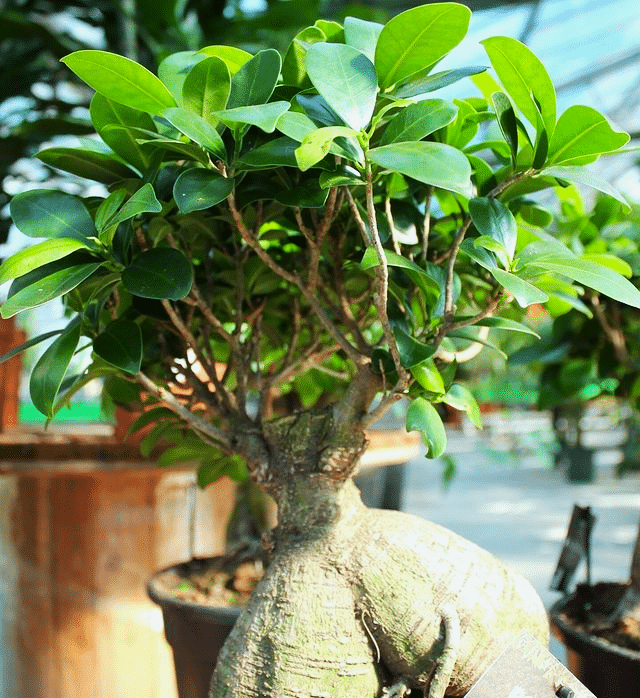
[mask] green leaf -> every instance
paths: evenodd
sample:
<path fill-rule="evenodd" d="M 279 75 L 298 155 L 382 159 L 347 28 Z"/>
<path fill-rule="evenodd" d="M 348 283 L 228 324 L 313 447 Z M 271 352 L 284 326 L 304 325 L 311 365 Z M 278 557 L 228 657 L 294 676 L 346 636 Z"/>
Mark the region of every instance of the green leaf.
<path fill-rule="evenodd" d="M 217 130 L 207 121 L 202 117 L 185 109 L 173 108 L 165 111 L 163 115 L 176 129 L 196 143 L 200 145 L 220 159 L 226 160 L 226 150 L 221 137 Z"/>
<path fill-rule="evenodd" d="M 498 124 L 505 140 L 509 147 L 513 165 L 515 166 L 517 160 L 518 144 L 518 127 L 516 115 L 512 105 L 508 97 L 503 92 L 495 92 L 492 96 L 492 100 L 496 114 Z"/>
<path fill-rule="evenodd" d="M 149 157 L 145 155 L 136 139 L 137 135 L 134 129 L 140 129 L 152 132 L 156 131 L 155 125 L 149 114 L 124 106 L 97 93 L 93 96 L 90 106 L 91 121 L 101 138 L 118 156 L 141 172 L 145 171 L 149 164 Z"/>
<path fill-rule="evenodd" d="M 475 398 L 468 388 L 460 384 L 454 383 L 450 388 L 448 392 L 443 396 L 442 401 L 455 409 L 466 412 L 472 422 L 476 428 L 482 429 L 482 417 L 479 407 Z"/>
<path fill-rule="evenodd" d="M 432 357 L 437 349 L 434 346 L 425 344 L 417 340 L 400 327 L 395 327 L 394 332 L 402 366 L 408 369 L 411 369 L 426 361 Z"/>
<path fill-rule="evenodd" d="M 526 325 L 508 318 L 489 316 L 491 317 L 485 317 L 474 323 L 474 325 L 488 327 L 492 329 L 510 331 L 539 337 L 539 334 Z M 455 321 L 462 320 L 469 319 L 467 318 L 455 318 Z"/>
<path fill-rule="evenodd" d="M 406 427 L 407 431 L 420 431 L 423 436 L 427 449 L 427 457 L 432 458 L 438 458 L 443 454 L 446 448 L 447 439 L 444 425 L 440 416 L 434 406 L 424 398 L 419 397 L 412 402 L 407 411 L 406 420 Z"/>
<path fill-rule="evenodd" d="M 374 65 L 378 74 L 381 89 L 385 89 L 406 79 L 410 76 L 434 65 L 461 41 L 466 34 L 471 14 L 470 10 L 463 5 L 455 3 L 434 3 L 413 8 L 399 14 L 392 18 L 385 26 L 379 36 L 376 48 Z"/>
<path fill-rule="evenodd" d="M 280 131 L 289 137 L 301 143 L 310 134 L 314 132 L 318 129 L 317 125 L 304 113 L 288 111 L 279 118 L 275 127 Z M 351 140 L 342 142 L 344 147 L 333 142 L 329 150 L 333 154 L 351 161 L 361 162 L 364 157 L 361 148 L 352 138 Z M 356 147 L 351 147 L 354 143 Z"/>
<path fill-rule="evenodd" d="M 569 166 L 555 165 L 541 170 L 540 176 L 551 176 L 563 180 L 578 184 L 588 186 L 604 193 L 619 201 L 629 208 L 629 205 L 623 195 L 601 176 L 583 167 L 577 166 Z"/>
<path fill-rule="evenodd" d="M 119 160 L 106 153 L 85 148 L 67 147 L 60 146 L 45 149 L 36 154 L 36 157 L 47 165 L 83 178 L 109 185 L 124 179 L 136 177 L 136 173 Z"/>
<path fill-rule="evenodd" d="M 479 74 L 487 70 L 486 66 L 473 66 L 465 68 L 447 70 L 432 74 L 422 75 L 422 73 L 413 76 L 391 91 L 391 95 L 397 99 L 406 99 L 426 94 L 441 89 L 457 82 L 467 77 Z"/>
<path fill-rule="evenodd" d="M 440 394 L 445 393 L 445 386 L 443 378 L 432 359 L 431 359 L 411 368 L 411 373 L 420 386 L 431 393 Z"/>
<path fill-rule="evenodd" d="M 344 23 L 345 43 L 359 50 L 373 62 L 375 57 L 375 50 L 379 36 L 384 27 L 382 24 L 353 17 L 346 17 Z"/>
<path fill-rule="evenodd" d="M 405 269 L 406 272 L 426 294 L 440 294 L 440 287 L 436 281 L 429 274 L 426 270 L 418 266 L 415 262 L 389 250 L 384 250 L 387 266 Z M 361 267 L 365 270 L 371 269 L 379 264 L 379 260 L 376 250 L 372 247 L 367 247 L 360 263 Z"/>
<path fill-rule="evenodd" d="M 378 86 L 374 65 L 364 54 L 352 46 L 322 42 L 312 45 L 306 53 L 305 62 L 308 74 L 314 86 L 334 111 L 343 119 L 346 124 L 357 131 L 363 129 L 369 124 L 374 110 Z"/>
<path fill-rule="evenodd" d="M 259 52 L 241 67 L 231 80 L 231 87 L 226 109 L 256 105 L 262 105 L 267 103 L 274 90 L 279 78 L 282 62 L 279 52 L 273 49 L 267 49 Z"/>
<path fill-rule="evenodd" d="M 214 116 L 231 128 L 235 128 L 237 124 L 247 124 L 256 126 L 266 132 L 271 134 L 275 129 L 277 124 L 282 115 L 286 113 L 290 107 L 290 103 L 285 101 L 276 101 L 268 104 L 233 108 L 220 111 L 214 112 Z"/>
<path fill-rule="evenodd" d="M 545 303 L 548 299 L 548 295 L 535 286 L 517 276 L 496 267 L 489 270 L 499 284 L 505 288 L 516 300 L 521 307 L 525 307 L 537 303 Z"/>
<path fill-rule="evenodd" d="M 614 299 L 634 307 L 640 307 L 640 292 L 632 283 L 609 267 L 587 259 L 581 259 L 576 257 L 560 256 L 554 257 L 549 255 L 539 259 L 535 259 L 526 266 L 527 270 L 540 269 L 564 276 Z"/>
<path fill-rule="evenodd" d="M 350 127 L 332 126 L 317 129 L 313 131 L 305 137 L 300 145 L 295 151 L 295 155 L 298 166 L 303 172 L 312 167 L 324 158 L 328 153 L 334 140 L 339 137 L 350 137 L 358 134 Z"/>
<path fill-rule="evenodd" d="M 304 29 L 295 36 L 288 48 L 283 61 L 282 72 L 282 77 L 285 84 L 301 87 L 303 84 L 307 75 L 304 59 L 309 46 L 315 43 L 326 41 L 327 38 L 324 32 L 318 26 L 312 26 Z"/>
<path fill-rule="evenodd" d="M 214 126 L 218 119 L 212 117 L 213 112 L 222 110 L 226 107 L 231 87 L 231 76 L 227 64 L 220 58 L 212 56 L 196 64 L 186 76 L 182 90 L 183 107 L 203 118 Z"/>
<path fill-rule="evenodd" d="M 162 206 L 156 197 L 153 187 L 150 183 L 145 184 L 133 194 L 120 210 L 113 214 L 106 223 L 105 228 L 116 226 L 123 222 L 143 213 L 158 213 L 162 210 Z"/>
<path fill-rule="evenodd" d="M 236 162 L 237 167 L 241 169 L 248 169 L 255 168 L 260 169 L 283 166 L 296 167 L 297 163 L 295 155 L 295 150 L 300 146 L 298 142 L 285 136 L 267 142 L 255 148 L 244 153 Z"/>
<path fill-rule="evenodd" d="M 176 179 L 173 190 L 174 198 L 181 213 L 187 213 L 208 208 L 217 204 L 226 199 L 233 190 L 235 180 L 227 178 L 212 170 L 201 168 L 194 168 L 185 171 Z"/>
<path fill-rule="evenodd" d="M 398 142 L 417 141 L 452 122 L 456 117 L 458 109 L 454 104 L 440 99 L 420 101 L 403 109 L 389 122 L 379 144 L 384 145 Z"/>
<path fill-rule="evenodd" d="M 191 289 L 193 277 L 193 270 L 190 262 L 180 251 L 173 248 L 153 248 L 139 254 L 128 267 L 122 272 L 122 283 L 127 290 L 134 295 L 146 298 L 178 300 L 188 295 Z"/>
<path fill-rule="evenodd" d="M 630 279 L 633 275 L 633 269 L 628 262 L 621 258 L 609 253 L 587 253 L 581 256 L 583 260 L 590 261 L 603 265 L 624 276 Z"/>
<path fill-rule="evenodd" d="M 125 441 L 133 434 L 139 431 L 148 425 L 158 422 L 169 422 L 174 418 L 174 414 L 168 409 L 164 407 L 157 407 L 149 409 L 145 409 L 139 417 L 130 426 L 125 436 Z"/>
<path fill-rule="evenodd" d="M 61 334 L 62 330 L 53 330 L 30 339 L 18 346 L 11 349 L 11 350 L 0 357 L 0 364 L 1 364 L 9 360 L 30 348 L 56 335 Z"/>
<path fill-rule="evenodd" d="M 369 152 L 370 159 L 376 164 L 385 169 L 398 172 L 424 183 L 447 190 L 459 193 L 467 197 L 471 195 L 471 166 L 465 155 L 457 149 L 442 143 L 420 141 L 418 142 L 396 143 L 375 148 Z"/>
<path fill-rule="evenodd" d="M 75 260 L 77 254 L 81 254 L 83 260 L 88 257 L 80 253 L 73 253 L 61 260 L 49 263 L 15 279 L 9 290 L 8 298 L 2 305 L 0 315 L 4 318 L 10 317 L 21 311 L 41 305 L 68 292 L 83 282 L 102 265 L 98 262 L 90 262 L 78 264 Z"/>
<path fill-rule="evenodd" d="M 153 114 L 159 114 L 165 109 L 177 106 L 174 98 L 161 80 L 135 61 L 113 53 L 95 50 L 80 50 L 61 59 L 74 73 L 95 90 L 109 99 L 134 109 Z"/>
<path fill-rule="evenodd" d="M 112 322 L 106 327 L 104 331 L 95 338 L 93 344 L 93 350 L 98 356 L 108 363 L 129 374 L 137 374 L 140 370 L 143 353 L 142 335 L 140 327 L 137 323 L 127 320 L 120 319 Z"/>
<path fill-rule="evenodd" d="M 198 468 L 196 476 L 198 486 L 203 489 L 225 476 L 230 478 L 239 482 L 245 482 L 248 478 L 248 472 L 245 464 L 241 457 L 237 456 L 224 456 L 217 459 L 204 461 Z"/>
<path fill-rule="evenodd" d="M 187 161 L 198 162 L 206 167 L 210 167 L 211 165 L 208 155 L 203 151 L 201 147 L 193 143 L 170 139 L 156 138 L 152 140 L 140 142 L 143 152 L 154 158 L 159 155 L 165 160 Z"/>
<path fill-rule="evenodd" d="M 35 407 L 43 414 L 49 418 L 53 418 L 53 407 L 59 390 L 72 358 L 77 348 L 80 336 L 80 327 L 79 322 L 73 321 L 42 355 L 32 370 L 30 381 L 30 396 Z"/>
<path fill-rule="evenodd" d="M 57 260 L 81 249 L 89 249 L 85 241 L 69 238 L 54 238 L 23 249 L 19 251 L 4 261 L 0 267 L 0 283 L 22 276 L 36 268 Z"/>
<path fill-rule="evenodd" d="M 534 127 L 538 129 L 539 114 L 541 115 L 545 130 L 550 137 L 553 133 L 556 123 L 556 95 L 552 82 L 544 66 L 528 47 L 515 39 L 507 37 L 492 37 L 482 41 L 494 69 L 507 92 L 521 112 Z"/>
<path fill-rule="evenodd" d="M 223 45 L 214 45 L 200 49 L 200 53 L 210 56 L 217 57 L 225 63 L 231 76 L 236 74 L 242 66 L 252 59 L 252 54 L 242 49 L 233 46 Z"/>
<path fill-rule="evenodd" d="M 200 62 L 206 60 L 206 56 L 196 51 L 181 51 L 169 55 L 158 65 L 158 77 L 167 87 L 178 104 L 182 104 L 183 86 L 190 70 Z"/>
<path fill-rule="evenodd" d="M 24 234 L 30 237 L 63 238 L 72 238 L 84 241 L 96 235 L 94 222 L 81 199 L 70 194 L 53 190 L 41 189 L 35 189 L 17 194 L 10 202 L 10 213 L 17 228 Z"/>
<path fill-rule="evenodd" d="M 614 131 L 605 117 L 596 110 L 586 106 L 575 105 L 568 108 L 560 117 L 550 143 L 548 157 L 549 163 L 569 163 L 587 156 L 597 155 L 617 150 L 626 144 L 629 139 L 629 134 Z"/>
<path fill-rule="evenodd" d="M 517 223 L 511 211 L 501 202 L 495 198 L 477 197 L 469 201 L 469 212 L 476 228 L 481 235 L 486 235 L 500 243 L 507 253 L 509 261 L 513 261 L 517 239 Z"/>

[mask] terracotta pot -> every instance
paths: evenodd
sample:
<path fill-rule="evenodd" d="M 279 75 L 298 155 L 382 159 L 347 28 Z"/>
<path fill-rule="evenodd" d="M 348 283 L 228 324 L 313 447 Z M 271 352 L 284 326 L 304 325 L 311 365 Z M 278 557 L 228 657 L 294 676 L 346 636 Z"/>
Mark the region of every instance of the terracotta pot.
<path fill-rule="evenodd" d="M 562 614 L 566 606 L 574 598 L 570 596 L 557 602 L 550 610 L 550 620 L 553 633 L 565 645 L 568 669 L 599 698 L 637 698 L 640 694 L 640 652 L 618 646 L 605 640 L 581 631 L 568 622 Z"/>

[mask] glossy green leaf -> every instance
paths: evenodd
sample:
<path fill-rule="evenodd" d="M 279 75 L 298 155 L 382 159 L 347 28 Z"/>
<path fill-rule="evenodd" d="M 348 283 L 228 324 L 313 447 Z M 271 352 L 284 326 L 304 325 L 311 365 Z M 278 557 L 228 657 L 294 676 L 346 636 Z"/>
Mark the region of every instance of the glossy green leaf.
<path fill-rule="evenodd" d="M 429 392 L 442 395 L 445 391 L 445 386 L 443 378 L 433 360 L 431 359 L 411 368 L 411 373 L 420 386 Z"/>
<path fill-rule="evenodd" d="M 95 224 L 98 231 L 102 231 L 111 217 L 115 215 L 126 199 L 129 193 L 126 188 L 120 188 L 113 191 L 101 202 L 96 211 L 95 216 Z"/>
<path fill-rule="evenodd" d="M 345 43 L 359 50 L 373 62 L 375 58 L 375 50 L 379 36 L 384 27 L 382 24 L 361 19 L 354 17 L 345 17 L 344 24 Z"/>
<path fill-rule="evenodd" d="M 136 138 L 135 128 L 153 132 L 156 130 L 154 123 L 149 114 L 130 108 L 108 99 L 100 94 L 95 94 L 91 100 L 90 111 L 91 121 L 102 139 L 116 154 L 141 172 L 145 171 L 149 163 L 148 156 L 144 154 Z"/>
<path fill-rule="evenodd" d="M 378 86 L 376 73 L 372 62 L 357 49 L 345 44 L 322 43 L 312 45 L 306 53 L 305 62 L 308 74 L 314 86 L 330 106 L 344 121 L 349 126 L 357 131 L 365 128 L 369 123 L 374 110 Z"/>
<path fill-rule="evenodd" d="M 343 119 L 335 112 L 322 95 L 317 94 L 298 94 L 295 99 L 303 109 L 306 115 L 315 122 L 314 125 L 318 124 L 330 126 L 346 125 Z"/>
<path fill-rule="evenodd" d="M 576 257 L 560 256 L 554 257 L 549 255 L 539 259 L 535 259 L 527 266 L 527 270 L 539 269 L 564 276 L 614 299 L 634 307 L 640 307 L 640 292 L 632 283 L 609 267 L 587 259 L 581 259 Z"/>
<path fill-rule="evenodd" d="M 145 184 L 133 194 L 120 210 L 115 213 L 107 222 L 105 227 L 112 227 L 143 213 L 158 213 L 162 210 L 162 206 L 156 197 L 152 184 Z"/>
<path fill-rule="evenodd" d="M 49 166 L 53 167 L 83 178 L 109 185 L 124 179 L 136 177 L 136 173 L 119 160 L 106 153 L 86 148 L 66 147 L 59 146 L 45 149 L 39 152 L 36 157 Z"/>
<path fill-rule="evenodd" d="M 200 145 L 220 159 L 226 160 L 226 150 L 224 144 L 220 135 L 213 125 L 200 116 L 184 109 L 177 108 L 173 108 L 165 111 L 163 115 L 176 129 L 196 143 Z"/>
<path fill-rule="evenodd" d="M 134 109 L 153 114 L 159 114 L 165 109 L 177 106 L 176 102 L 171 93 L 158 77 L 136 62 L 122 56 L 110 52 L 94 50 L 81 50 L 67 56 L 61 60 L 79 77 L 97 92 L 114 101 Z"/>
<path fill-rule="evenodd" d="M 418 181 L 461 194 L 468 197 L 471 192 L 471 166 L 465 155 L 457 149 L 443 143 L 420 141 L 418 142 L 396 143 L 372 149 L 369 153 L 371 161 L 387 170 L 399 172 Z"/>
<path fill-rule="evenodd" d="M 317 26 L 312 26 L 304 29 L 296 35 L 289 46 L 283 59 L 282 76 L 284 83 L 288 85 L 302 86 L 307 74 L 305 64 L 305 56 L 309 46 L 315 43 L 326 41 L 327 38 L 324 32 Z"/>
<path fill-rule="evenodd" d="M 53 417 L 53 409 L 56 398 L 68 368 L 77 348 L 80 337 L 80 327 L 79 322 L 73 321 L 41 356 L 32 370 L 30 380 L 30 396 L 35 407 L 43 414 L 49 418 Z"/>
<path fill-rule="evenodd" d="M 609 253 L 587 253 L 581 256 L 582 260 L 591 261 L 603 265 L 611 269 L 617 273 L 628 278 L 633 277 L 633 268 L 628 262 L 621 258 Z"/>
<path fill-rule="evenodd" d="M 526 307 L 533 304 L 546 302 L 548 299 L 548 295 L 532 284 L 524 280 L 513 274 L 496 267 L 489 270 L 499 284 L 505 288 L 516 300 L 521 307 Z"/>
<path fill-rule="evenodd" d="M 10 213 L 17 228 L 24 234 L 30 237 L 63 238 L 73 238 L 81 240 L 85 240 L 96 235 L 94 223 L 84 204 L 80 198 L 60 191 L 41 189 L 34 189 L 17 194 L 10 202 Z"/>
<path fill-rule="evenodd" d="M 394 89 L 391 93 L 394 98 L 401 99 L 409 98 L 433 92 L 455 83 L 467 77 L 477 75 L 487 70 L 487 66 L 471 66 L 464 68 L 441 71 L 437 73 L 424 75 L 418 74 L 413 76 Z"/>
<path fill-rule="evenodd" d="M 212 56 L 198 63 L 193 67 L 185 78 L 182 90 L 182 100 L 184 109 L 191 111 L 214 125 L 218 121 L 212 116 L 213 112 L 225 109 L 231 88 L 231 75 L 227 64 L 220 58 Z"/>
<path fill-rule="evenodd" d="M 227 67 L 231 76 L 235 75 L 243 65 L 254 57 L 248 52 L 237 47 L 225 45 L 214 45 L 200 49 L 200 53 L 210 57 L 216 57 L 223 61 Z"/>
<path fill-rule="evenodd" d="M 129 374 L 137 374 L 140 370 L 143 353 L 142 333 L 138 324 L 129 320 L 120 319 L 112 322 L 93 340 L 93 350 L 101 358 L 108 363 Z"/>
<path fill-rule="evenodd" d="M 153 248 L 139 254 L 127 268 L 122 272 L 122 283 L 127 290 L 134 295 L 146 298 L 178 300 L 188 295 L 191 289 L 193 277 L 193 270 L 190 262 L 180 251 L 173 248 Z"/>
<path fill-rule="evenodd" d="M 211 164 L 208 154 L 203 151 L 201 147 L 194 143 L 181 141 L 171 139 L 155 138 L 148 141 L 141 141 L 140 144 L 143 152 L 150 157 L 156 157 L 161 156 L 163 160 L 169 161 L 173 160 L 177 161 L 181 161 L 185 160 L 199 163 L 209 168 Z"/>
<path fill-rule="evenodd" d="M 289 137 L 301 143 L 304 139 L 318 129 L 317 125 L 304 113 L 298 112 L 288 111 L 279 118 L 276 125 L 277 129 Z M 340 145 L 334 141 L 331 143 L 329 151 L 333 154 L 351 161 L 362 162 L 364 156 L 361 149 L 355 140 L 351 139 L 347 141 L 342 140 Z"/>
<path fill-rule="evenodd" d="M 381 89 L 385 89 L 406 79 L 412 75 L 435 64 L 451 50 L 460 43 L 466 34 L 471 14 L 470 10 L 463 5 L 455 3 L 434 3 L 409 9 L 393 17 L 385 26 L 378 39 L 374 61 Z"/>
<path fill-rule="evenodd" d="M 186 171 L 179 175 L 174 185 L 173 192 L 176 203 L 181 213 L 189 213 L 193 211 L 206 209 L 219 203 L 227 198 L 234 188 L 234 180 L 226 178 L 215 171 L 202 168 L 195 168 Z"/>
<path fill-rule="evenodd" d="M 553 134 L 556 123 L 556 95 L 552 82 L 544 66 L 528 47 L 515 39 L 507 37 L 492 37 L 481 42 L 484 46 L 493 67 L 509 96 L 531 124 L 537 129 L 540 113 L 547 134 Z"/>
<path fill-rule="evenodd" d="M 539 337 L 540 335 L 535 331 L 526 325 L 508 318 L 488 316 L 473 323 L 478 326 L 488 327 L 492 329 L 508 331 Z M 457 317 L 455 321 L 459 321 Z M 461 320 L 464 318 L 458 318 Z"/>
<path fill-rule="evenodd" d="M 53 330 L 29 339 L 27 341 L 12 349 L 0 357 L 0 364 L 5 362 L 22 353 L 28 349 L 39 344 L 44 341 L 59 334 L 61 334 L 62 330 Z"/>
<path fill-rule="evenodd" d="M 57 260 L 81 249 L 90 249 L 83 240 L 68 238 L 53 238 L 23 249 L 6 259 L 0 267 L 0 283 L 25 275 L 36 268 Z"/>
<path fill-rule="evenodd" d="M 509 261 L 513 260 L 517 239 L 517 223 L 511 211 L 501 202 L 495 198 L 477 197 L 469 201 L 469 210 L 473 223 L 480 234 L 488 236 L 499 242 L 507 253 Z"/>
<path fill-rule="evenodd" d="M 427 447 L 427 457 L 432 458 L 438 458 L 443 454 L 446 448 L 447 439 L 444 425 L 440 416 L 434 406 L 424 398 L 416 398 L 410 405 L 407 411 L 406 420 L 406 427 L 407 431 L 420 431 Z"/>
<path fill-rule="evenodd" d="M 455 409 L 466 413 L 476 428 L 482 429 L 482 418 L 480 410 L 476 400 L 472 393 L 467 387 L 455 382 L 450 388 L 448 392 L 443 396 L 442 401 Z"/>
<path fill-rule="evenodd" d="M 402 366 L 409 370 L 431 358 L 434 354 L 436 350 L 434 346 L 423 343 L 413 337 L 400 327 L 396 327 L 394 332 Z"/>
<path fill-rule="evenodd" d="M 190 70 L 200 62 L 206 60 L 206 56 L 199 52 L 195 51 L 180 51 L 169 55 L 158 65 L 158 76 L 172 94 L 177 104 L 183 104 L 183 86 Z"/>
<path fill-rule="evenodd" d="M 514 109 L 508 97 L 503 92 L 495 92 L 492 96 L 492 100 L 496 114 L 498 124 L 504 138 L 509 147 L 511 155 L 512 162 L 514 166 L 517 160 L 518 146 L 518 125 Z"/>
<path fill-rule="evenodd" d="M 579 166 L 572 166 L 554 165 L 543 169 L 540 173 L 541 176 L 551 176 L 561 180 L 565 180 L 574 183 L 588 186 L 608 195 L 624 204 L 628 209 L 629 205 L 623 195 L 605 179 L 594 172 Z"/>
<path fill-rule="evenodd" d="M 2 317 L 7 318 L 12 316 L 21 311 L 39 306 L 72 290 L 88 278 L 102 265 L 98 262 L 74 263 L 77 254 L 81 254 L 81 259 L 86 260 L 88 256 L 81 253 L 72 253 L 61 260 L 49 263 L 15 279 L 10 288 L 8 298 L 2 305 L 0 312 Z"/>
<path fill-rule="evenodd" d="M 242 66 L 232 78 L 230 92 L 227 104 L 227 109 L 256 105 L 262 105 L 267 103 L 273 92 L 278 81 L 282 63 L 280 55 L 275 49 L 267 49 L 259 52 Z"/>
<path fill-rule="evenodd" d="M 567 163 L 580 159 L 586 156 L 597 155 L 617 150 L 628 142 L 630 136 L 623 132 L 618 132 L 613 129 L 605 117 L 596 110 L 586 106 L 575 105 L 570 107 L 560 116 L 550 143 L 548 157 L 549 162 L 554 164 Z"/>
<path fill-rule="evenodd" d="M 417 141 L 452 122 L 456 117 L 458 109 L 454 104 L 439 99 L 421 101 L 402 109 L 389 123 L 385 130 L 380 142 L 381 145 L 399 142 Z"/>
<path fill-rule="evenodd" d="M 272 133 L 275 129 L 276 125 L 283 114 L 287 112 L 290 107 L 290 102 L 278 101 L 269 104 L 240 107 L 214 112 L 214 116 L 231 128 L 235 128 L 236 124 L 244 124 L 253 125 L 268 133 Z"/>
<path fill-rule="evenodd" d="M 258 169 L 283 166 L 296 167 L 297 163 L 295 155 L 295 151 L 299 146 L 298 142 L 285 136 L 267 142 L 241 155 L 235 165 L 240 169 L 250 169 L 254 168 Z"/>
<path fill-rule="evenodd" d="M 300 145 L 295 151 L 295 155 L 298 166 L 303 172 L 314 166 L 328 154 L 334 140 L 339 137 L 352 137 L 358 133 L 349 127 L 334 126 L 336 127 L 325 127 L 317 129 L 313 131 L 305 137 Z"/>

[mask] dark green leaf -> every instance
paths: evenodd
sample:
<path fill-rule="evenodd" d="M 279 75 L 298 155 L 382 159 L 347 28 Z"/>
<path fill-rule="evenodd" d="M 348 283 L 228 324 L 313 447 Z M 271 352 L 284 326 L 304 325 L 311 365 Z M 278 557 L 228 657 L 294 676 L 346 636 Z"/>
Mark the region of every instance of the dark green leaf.
<path fill-rule="evenodd" d="M 172 248 L 153 248 L 139 254 L 128 267 L 122 272 L 122 283 L 127 290 L 134 295 L 148 298 L 178 300 L 188 295 L 191 289 L 193 277 L 193 271 L 190 261 L 179 251 Z"/>
<path fill-rule="evenodd" d="M 300 144 L 296 141 L 287 137 L 281 137 L 267 142 L 241 155 L 237 162 L 237 166 L 241 169 L 248 169 L 255 168 L 259 169 L 283 166 L 296 167 L 297 163 L 295 155 L 295 151 Z"/>
<path fill-rule="evenodd" d="M 227 198 L 234 188 L 234 180 L 226 178 L 212 170 L 201 168 L 195 168 L 183 172 L 176 180 L 173 190 L 175 200 L 181 213 L 189 213 L 193 211 L 206 209 L 219 203 Z"/>
<path fill-rule="evenodd" d="M 119 160 L 106 153 L 85 148 L 65 147 L 60 146 L 46 149 L 39 152 L 36 157 L 48 165 L 80 177 L 110 185 L 123 179 L 136 177 L 136 173 Z"/>
<path fill-rule="evenodd" d="M 127 373 L 135 374 L 140 371 L 143 350 L 141 329 L 137 323 L 124 319 L 112 321 L 102 333 L 95 338 L 93 344 L 93 351 L 106 362 Z"/>
<path fill-rule="evenodd" d="M 503 92 L 495 92 L 492 96 L 492 100 L 496 114 L 498 124 L 505 140 L 509 147 L 513 165 L 515 165 L 517 159 L 518 145 L 518 126 L 516 116 L 512 105 L 508 97 Z"/>
<path fill-rule="evenodd" d="M 84 204 L 80 198 L 66 193 L 53 190 L 39 189 L 33 189 L 16 195 L 10 202 L 10 213 L 17 228 L 24 234 L 30 237 L 63 238 L 72 238 L 83 240 L 96 236 L 94 223 Z"/>
<path fill-rule="evenodd" d="M 304 59 L 309 46 L 318 42 L 322 42 L 328 40 L 325 34 L 318 26 L 312 26 L 304 29 L 295 36 L 288 48 L 283 61 L 282 72 L 282 77 L 285 84 L 297 86 L 302 86 L 306 77 L 306 70 Z"/>
<path fill-rule="evenodd" d="M 434 346 L 425 344 L 419 341 L 414 338 L 401 328 L 397 327 L 394 331 L 402 366 L 406 368 L 411 369 L 431 358 L 434 354 L 436 350 Z"/>
<path fill-rule="evenodd" d="M 456 117 L 458 108 L 450 102 L 438 99 L 420 101 L 402 109 L 389 123 L 381 139 L 380 144 L 384 145 L 398 142 L 417 141 L 452 122 Z"/>
<path fill-rule="evenodd" d="M 406 99 L 438 90 L 453 84 L 466 77 L 479 74 L 488 69 L 484 66 L 474 66 L 465 68 L 447 70 L 429 75 L 429 74 L 423 76 L 415 75 L 392 91 L 393 97 L 399 99 Z"/>
<path fill-rule="evenodd" d="M 212 460 L 205 460 L 199 467 L 196 475 L 198 486 L 203 489 L 225 476 L 230 478 L 239 482 L 245 482 L 248 478 L 248 472 L 245 464 L 241 457 L 237 456 L 224 456 L 220 458 Z"/>
<path fill-rule="evenodd" d="M 262 105 L 267 103 L 274 90 L 279 78 L 281 67 L 281 58 L 279 52 L 273 49 L 267 49 L 259 52 L 242 66 L 232 78 L 230 92 L 227 104 L 227 109 L 231 109 L 253 105 Z"/>
<path fill-rule="evenodd" d="M 434 406 L 424 398 L 417 398 L 412 402 L 407 411 L 406 422 L 406 427 L 407 431 L 419 431 L 423 436 L 427 449 L 427 457 L 432 458 L 438 458 L 445 452 L 447 440 L 446 432 L 441 418 Z"/>
<path fill-rule="evenodd" d="M 0 364 L 1 364 L 9 360 L 30 348 L 48 339 L 61 333 L 63 330 L 53 330 L 30 339 L 16 347 L 15 347 L 0 357 Z"/>

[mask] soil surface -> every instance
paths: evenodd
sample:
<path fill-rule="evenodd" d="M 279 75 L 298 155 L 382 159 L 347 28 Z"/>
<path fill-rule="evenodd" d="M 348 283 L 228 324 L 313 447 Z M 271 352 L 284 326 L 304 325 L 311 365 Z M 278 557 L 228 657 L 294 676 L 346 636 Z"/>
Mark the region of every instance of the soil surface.
<path fill-rule="evenodd" d="M 640 622 L 639 618 L 624 617 L 612 624 L 611 618 L 627 588 L 628 584 L 603 582 L 592 586 L 584 585 L 579 585 L 574 596 L 565 606 L 561 615 L 565 621 L 581 631 L 608 641 L 618 646 L 633 650 L 640 651 Z"/>

